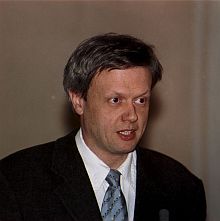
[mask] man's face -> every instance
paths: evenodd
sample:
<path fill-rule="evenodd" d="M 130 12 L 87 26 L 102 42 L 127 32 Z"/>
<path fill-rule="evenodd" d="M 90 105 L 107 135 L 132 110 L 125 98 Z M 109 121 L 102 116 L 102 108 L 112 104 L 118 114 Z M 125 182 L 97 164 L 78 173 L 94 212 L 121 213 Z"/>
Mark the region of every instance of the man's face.
<path fill-rule="evenodd" d="M 148 69 L 141 67 L 136 67 L 123 70 L 114 69 L 110 71 L 104 70 L 93 79 L 88 92 L 86 101 L 82 98 L 70 92 L 70 97 L 76 112 L 80 115 L 83 137 L 88 147 L 102 160 L 107 163 L 114 159 L 125 159 L 128 153 L 134 150 L 144 131 L 147 123 L 151 88 L 151 75 Z"/>

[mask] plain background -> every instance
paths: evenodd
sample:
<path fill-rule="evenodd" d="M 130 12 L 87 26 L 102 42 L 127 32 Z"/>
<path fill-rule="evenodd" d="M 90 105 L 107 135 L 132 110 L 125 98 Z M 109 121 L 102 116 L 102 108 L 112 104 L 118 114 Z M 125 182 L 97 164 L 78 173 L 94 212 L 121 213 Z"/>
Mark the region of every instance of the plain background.
<path fill-rule="evenodd" d="M 89 1 L 0 1 L 0 154 L 1 158 L 20 149 L 53 140 L 69 132 L 74 127 L 78 127 L 78 121 L 72 114 L 62 87 L 63 70 L 68 58 L 78 43 L 93 35 L 108 32 L 115 32 L 133 35 L 156 46 L 156 51 L 164 67 L 163 80 L 158 84 L 153 92 L 151 114 L 148 127 L 142 141 L 142 146 L 154 149 L 169 155 L 181 162 L 204 181 L 206 191 L 208 207 L 208 221 L 218 221 L 220 217 L 219 203 L 220 195 L 220 163 L 219 159 L 220 155 L 220 122 L 219 118 L 220 102 L 219 96 L 220 76 L 220 2 L 199 1 Z"/>

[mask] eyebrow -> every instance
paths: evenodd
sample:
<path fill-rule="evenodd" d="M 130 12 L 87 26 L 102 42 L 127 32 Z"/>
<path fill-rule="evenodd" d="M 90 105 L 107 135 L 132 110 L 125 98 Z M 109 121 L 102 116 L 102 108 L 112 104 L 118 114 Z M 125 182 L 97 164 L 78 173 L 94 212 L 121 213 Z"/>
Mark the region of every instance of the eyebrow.
<path fill-rule="evenodd" d="M 147 94 L 151 95 L 151 90 L 148 89 L 148 90 L 140 95 L 138 96 L 149 95 Z"/>
<path fill-rule="evenodd" d="M 114 91 L 113 91 L 108 94 L 106 95 L 109 96 L 123 96 L 121 97 L 125 96 L 125 94 L 120 92 Z M 152 90 L 148 89 L 147 90 L 139 95 L 135 96 L 135 98 L 137 97 L 146 96 L 144 95 L 149 95 L 150 97 L 151 93 L 151 91 Z"/>

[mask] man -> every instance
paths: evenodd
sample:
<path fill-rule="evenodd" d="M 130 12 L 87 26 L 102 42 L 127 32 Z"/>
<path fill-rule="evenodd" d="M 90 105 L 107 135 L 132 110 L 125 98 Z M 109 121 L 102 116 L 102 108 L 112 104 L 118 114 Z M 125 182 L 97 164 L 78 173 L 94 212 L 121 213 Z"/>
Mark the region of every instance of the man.
<path fill-rule="evenodd" d="M 1 176 L 0 181 L 0 221 L 7 221 L 18 220 L 39 221 L 43 220 L 82 221 L 120 220 L 153 221 L 161 220 L 183 221 L 204 221 L 206 216 L 206 207 L 204 189 L 201 180 L 190 173 L 186 168 L 176 161 L 155 151 L 139 148 L 138 143 L 143 134 L 147 124 L 151 92 L 156 83 L 161 79 L 162 67 L 154 52 L 153 47 L 131 36 L 110 33 L 93 37 L 81 43 L 71 56 L 65 68 L 64 75 L 64 88 L 72 104 L 73 109 L 80 116 L 81 128 L 64 137 L 52 142 L 20 151 L 0 161 Z"/>

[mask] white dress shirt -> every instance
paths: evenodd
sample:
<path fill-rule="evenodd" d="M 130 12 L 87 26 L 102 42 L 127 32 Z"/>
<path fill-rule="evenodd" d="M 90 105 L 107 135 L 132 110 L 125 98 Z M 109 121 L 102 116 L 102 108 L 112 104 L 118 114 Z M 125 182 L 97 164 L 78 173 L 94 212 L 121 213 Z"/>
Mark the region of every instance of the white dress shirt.
<path fill-rule="evenodd" d="M 102 202 L 106 191 L 108 187 L 108 183 L 105 179 L 110 169 L 104 162 L 95 155 L 85 143 L 83 138 L 81 128 L 75 137 L 77 147 L 82 158 L 89 177 L 97 200 L 100 211 L 101 211 Z M 134 215 L 135 200 L 136 192 L 136 151 L 132 151 L 134 152 L 129 153 L 126 159 L 123 163 L 117 170 L 121 173 L 120 180 L 122 190 L 125 197 L 128 211 L 128 215 L 129 221 L 133 221 Z"/>

